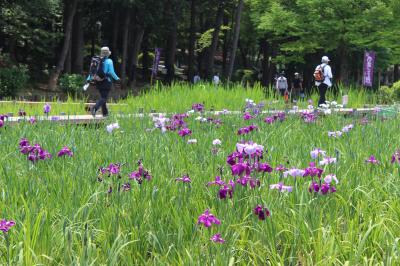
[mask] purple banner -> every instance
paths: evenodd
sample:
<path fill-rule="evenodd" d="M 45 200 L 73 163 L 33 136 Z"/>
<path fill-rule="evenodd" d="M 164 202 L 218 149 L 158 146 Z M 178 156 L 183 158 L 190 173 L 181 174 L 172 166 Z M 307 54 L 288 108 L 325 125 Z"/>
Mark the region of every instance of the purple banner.
<path fill-rule="evenodd" d="M 371 87 L 373 86 L 374 72 L 374 66 L 376 57 L 376 53 L 372 51 L 365 51 L 364 59 L 363 76 L 363 85 L 367 87 Z"/>
<path fill-rule="evenodd" d="M 157 76 L 158 68 L 160 60 L 161 52 L 161 48 L 155 48 L 155 53 L 154 60 L 153 64 L 152 73 L 153 78 Z"/>

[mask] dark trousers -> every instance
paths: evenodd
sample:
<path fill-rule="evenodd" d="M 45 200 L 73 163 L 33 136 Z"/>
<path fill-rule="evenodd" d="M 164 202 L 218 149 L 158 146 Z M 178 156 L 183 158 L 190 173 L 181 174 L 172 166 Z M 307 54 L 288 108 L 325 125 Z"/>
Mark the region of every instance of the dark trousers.
<path fill-rule="evenodd" d="M 320 99 L 319 97 L 318 106 L 319 106 L 326 103 L 326 94 L 328 87 L 329 86 L 324 83 L 321 83 L 318 87 L 319 93 Z"/>
<path fill-rule="evenodd" d="M 112 83 L 107 80 L 106 80 L 96 84 L 96 87 L 100 94 L 100 99 L 97 101 L 95 106 L 94 107 L 94 111 L 96 112 L 101 106 L 103 116 L 107 116 L 108 114 L 108 110 L 106 104 L 109 93 L 111 89 Z"/>

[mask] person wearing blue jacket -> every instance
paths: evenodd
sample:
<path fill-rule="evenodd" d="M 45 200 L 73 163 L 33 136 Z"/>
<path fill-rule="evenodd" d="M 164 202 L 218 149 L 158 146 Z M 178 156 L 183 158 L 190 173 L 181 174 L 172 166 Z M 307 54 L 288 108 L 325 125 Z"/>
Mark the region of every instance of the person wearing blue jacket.
<path fill-rule="evenodd" d="M 104 117 L 108 116 L 108 110 L 106 104 L 109 93 L 111 89 L 113 80 L 117 81 L 121 80 L 116 74 L 114 70 L 113 61 L 109 57 L 112 53 L 108 47 L 102 47 L 100 55 L 103 61 L 103 71 L 105 75 L 104 79 L 96 82 L 96 87 L 100 94 L 100 98 L 92 109 L 91 112 L 94 117 L 100 106 L 102 109 L 102 113 Z M 87 79 L 88 83 L 94 79 L 93 78 L 90 74 Z"/>

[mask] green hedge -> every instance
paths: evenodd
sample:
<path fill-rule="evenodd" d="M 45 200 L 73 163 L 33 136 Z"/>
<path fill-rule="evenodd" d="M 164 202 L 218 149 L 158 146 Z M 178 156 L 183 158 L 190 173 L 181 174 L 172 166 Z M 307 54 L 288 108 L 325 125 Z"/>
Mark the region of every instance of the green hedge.
<path fill-rule="evenodd" d="M 20 90 L 26 86 L 29 79 L 28 71 L 27 67 L 23 66 L 15 66 L 11 67 L 0 68 L 0 98 L 9 97 L 15 97 Z"/>

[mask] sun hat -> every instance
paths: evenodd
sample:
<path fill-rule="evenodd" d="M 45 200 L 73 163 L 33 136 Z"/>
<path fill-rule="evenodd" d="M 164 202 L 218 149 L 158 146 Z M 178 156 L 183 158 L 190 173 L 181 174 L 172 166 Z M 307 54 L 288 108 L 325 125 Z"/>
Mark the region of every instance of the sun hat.
<path fill-rule="evenodd" d="M 101 50 L 100 56 L 103 57 L 107 57 L 111 55 L 111 51 L 110 51 L 109 47 L 102 47 Z"/>
<path fill-rule="evenodd" d="M 330 62 L 330 58 L 329 60 L 328 56 L 323 56 L 322 59 L 322 63 L 326 63 Z"/>

